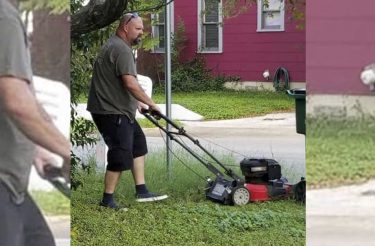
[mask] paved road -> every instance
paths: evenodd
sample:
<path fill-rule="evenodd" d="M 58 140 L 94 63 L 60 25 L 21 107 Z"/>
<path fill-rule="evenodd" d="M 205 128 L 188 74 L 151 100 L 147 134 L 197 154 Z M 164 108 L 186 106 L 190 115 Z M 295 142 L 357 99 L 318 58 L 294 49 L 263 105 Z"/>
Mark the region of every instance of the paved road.
<path fill-rule="evenodd" d="M 375 245 L 375 216 L 327 216 L 329 215 L 321 216 L 307 216 L 307 245 L 311 246 L 366 246 Z"/>
<path fill-rule="evenodd" d="M 351 245 L 375 245 L 375 180 L 364 184 L 345 186 L 336 188 L 315 190 L 309 190 L 307 194 L 307 245 L 310 246 L 338 245 L 342 246 Z"/>

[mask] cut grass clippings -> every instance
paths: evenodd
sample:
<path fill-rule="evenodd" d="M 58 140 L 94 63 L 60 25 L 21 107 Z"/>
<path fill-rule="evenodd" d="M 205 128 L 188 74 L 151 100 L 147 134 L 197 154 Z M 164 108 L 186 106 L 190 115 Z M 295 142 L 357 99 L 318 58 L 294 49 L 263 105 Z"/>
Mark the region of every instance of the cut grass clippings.
<path fill-rule="evenodd" d="M 72 227 L 71 231 L 72 245 L 77 246 L 99 245 L 103 246 L 130 245 L 134 246 L 141 245 L 250 245 L 305 245 L 305 206 L 290 200 L 255 203 L 242 207 L 222 205 L 206 200 L 204 195 L 205 181 L 190 171 L 175 159 L 172 168 L 172 179 L 168 179 L 165 164 L 165 152 L 149 154 L 147 163 L 146 176 L 149 189 L 154 192 L 165 193 L 171 196 L 166 200 L 153 203 L 136 203 L 134 196 L 134 186 L 130 172 L 124 173 L 116 192 L 116 199 L 119 204 L 127 204 L 131 208 L 126 212 L 120 212 L 98 206 L 103 190 L 103 173 L 92 172 L 83 176 L 83 186 L 72 193 Z M 177 155 L 196 172 L 203 177 L 210 174 L 203 166 L 187 155 L 183 156 Z M 233 159 L 227 156 L 225 162 L 229 164 L 235 164 Z"/>
<path fill-rule="evenodd" d="M 360 183 L 375 177 L 375 169 L 373 168 L 375 157 L 375 153 L 374 149 L 375 143 L 375 123 L 374 119 L 366 119 L 350 120 L 344 119 L 338 120 L 316 119 L 308 119 L 307 124 L 306 147 L 307 184 L 312 188 L 329 187 L 356 183 Z"/>

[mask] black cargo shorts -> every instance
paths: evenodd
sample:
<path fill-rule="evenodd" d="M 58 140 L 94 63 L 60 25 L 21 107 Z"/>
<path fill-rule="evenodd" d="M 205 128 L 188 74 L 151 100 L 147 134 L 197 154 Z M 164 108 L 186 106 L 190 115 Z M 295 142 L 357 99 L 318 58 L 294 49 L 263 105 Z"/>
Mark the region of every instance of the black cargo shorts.
<path fill-rule="evenodd" d="M 107 170 L 117 172 L 128 170 L 133 167 L 133 159 L 148 154 L 147 145 L 145 136 L 137 121 L 132 121 L 126 115 L 102 114 L 92 114 L 93 119 L 108 148 L 107 159 L 108 164 L 107 166 Z"/>
<path fill-rule="evenodd" d="M 12 195 L 9 189 L 0 181 L 0 246 L 55 246 L 54 238 L 41 212 L 35 203 L 29 195 L 30 194 L 25 194 L 25 200 L 20 204 L 15 204 L 12 198 Z"/>

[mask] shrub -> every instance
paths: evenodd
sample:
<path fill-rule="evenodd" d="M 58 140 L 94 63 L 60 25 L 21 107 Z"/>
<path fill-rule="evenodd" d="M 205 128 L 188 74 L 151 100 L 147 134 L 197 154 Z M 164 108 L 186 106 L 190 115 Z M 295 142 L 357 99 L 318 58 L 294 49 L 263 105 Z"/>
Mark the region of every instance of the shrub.
<path fill-rule="evenodd" d="M 239 81 L 239 77 L 232 77 L 223 75 L 213 76 L 210 69 L 207 68 L 205 61 L 203 57 L 197 55 L 191 60 L 180 64 L 172 69 L 172 73 L 171 77 L 172 83 L 172 91 L 175 92 L 212 91 L 220 91 L 224 90 L 224 83 L 230 81 Z M 162 82 L 159 86 L 155 88 L 158 91 L 163 90 L 166 82 Z"/>

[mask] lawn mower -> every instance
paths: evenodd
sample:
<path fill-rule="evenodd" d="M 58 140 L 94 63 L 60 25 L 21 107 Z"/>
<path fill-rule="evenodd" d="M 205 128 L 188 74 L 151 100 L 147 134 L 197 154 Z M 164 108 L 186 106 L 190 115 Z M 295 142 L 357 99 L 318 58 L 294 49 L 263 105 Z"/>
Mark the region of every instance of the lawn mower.
<path fill-rule="evenodd" d="M 239 205 L 245 205 L 250 202 L 261 201 L 265 201 L 277 199 L 293 198 L 301 202 L 305 202 L 305 181 L 303 177 L 297 184 L 289 184 L 286 178 L 282 177 L 280 164 L 271 159 L 257 158 L 246 158 L 240 162 L 241 171 L 245 178 L 240 177 L 216 158 L 206 149 L 201 145 L 199 141 L 188 134 L 184 128 L 179 126 L 174 122 L 163 114 L 156 112 L 143 109 L 142 113 L 145 117 L 161 130 L 172 140 L 176 142 L 183 148 L 193 156 L 211 172 L 215 175 L 214 179 L 207 177 L 207 185 L 205 191 L 205 195 L 210 200 L 224 204 Z M 188 145 L 181 141 L 180 136 L 185 137 L 190 140 L 212 159 L 217 165 L 203 158 L 192 150 Z M 160 124 L 161 118 L 170 125 L 173 130 L 169 130 Z M 216 167 L 219 166 L 224 171 L 221 171 Z"/>

